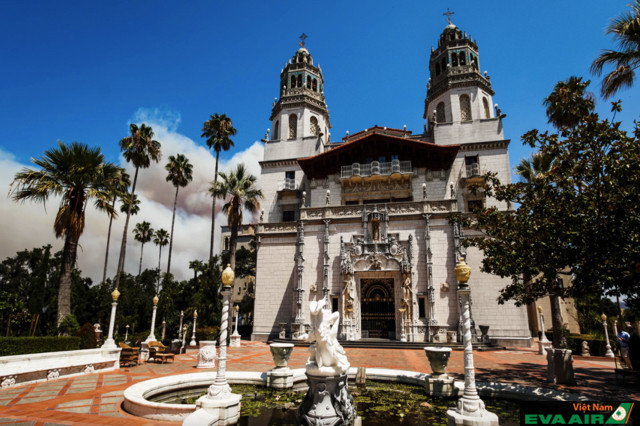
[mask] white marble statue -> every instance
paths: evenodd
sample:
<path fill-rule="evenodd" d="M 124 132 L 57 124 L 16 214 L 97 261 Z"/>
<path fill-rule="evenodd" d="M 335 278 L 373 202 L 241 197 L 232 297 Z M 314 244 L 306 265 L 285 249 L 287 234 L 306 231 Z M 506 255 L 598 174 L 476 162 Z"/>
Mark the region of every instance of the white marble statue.
<path fill-rule="evenodd" d="M 311 326 L 311 333 L 300 336 L 306 340 L 315 343 L 310 346 L 309 350 L 311 354 L 306 365 L 306 372 L 315 375 L 332 376 L 344 374 L 348 371 L 350 365 L 347 359 L 344 349 L 338 342 L 337 338 L 339 323 L 339 313 L 324 309 L 325 299 L 310 302 Z"/>

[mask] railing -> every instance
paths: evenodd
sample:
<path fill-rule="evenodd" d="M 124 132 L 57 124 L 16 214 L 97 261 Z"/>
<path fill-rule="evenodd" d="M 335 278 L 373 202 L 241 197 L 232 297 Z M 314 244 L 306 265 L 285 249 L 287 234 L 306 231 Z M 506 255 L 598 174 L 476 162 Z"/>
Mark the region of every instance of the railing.
<path fill-rule="evenodd" d="M 341 169 L 341 178 L 349 178 L 353 176 L 370 177 L 368 176 L 380 175 L 384 176 L 394 174 L 392 173 L 408 174 L 412 173 L 411 161 L 405 161 L 393 160 L 390 162 L 381 162 L 375 161 L 366 164 L 354 163 L 352 165 L 342 166 Z"/>
<path fill-rule="evenodd" d="M 297 184 L 294 178 L 285 178 L 284 180 L 279 182 L 278 185 L 278 189 L 279 191 L 288 190 L 293 191 L 297 190 L 298 185 Z"/>
<path fill-rule="evenodd" d="M 467 164 L 465 168 L 466 175 L 464 176 L 467 177 L 477 176 L 481 175 L 479 165 L 478 163 L 473 163 L 471 164 Z"/>

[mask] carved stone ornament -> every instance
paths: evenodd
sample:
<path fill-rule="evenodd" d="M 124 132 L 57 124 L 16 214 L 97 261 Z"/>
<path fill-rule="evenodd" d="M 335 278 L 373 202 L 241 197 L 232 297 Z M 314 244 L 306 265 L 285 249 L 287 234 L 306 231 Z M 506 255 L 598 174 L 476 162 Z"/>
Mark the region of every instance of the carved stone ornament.
<path fill-rule="evenodd" d="M 47 380 L 51 380 L 59 378 L 60 374 L 60 369 L 51 369 L 50 371 L 49 369 L 47 376 Z"/>
<path fill-rule="evenodd" d="M 4 389 L 15 386 L 16 382 L 16 377 L 15 375 L 13 376 L 7 376 L 3 377 L 0 383 L 1 388 Z"/>
<path fill-rule="evenodd" d="M 443 282 L 442 284 L 441 282 L 440 288 L 441 292 L 449 292 L 450 288 L 449 283 L 445 282 Z"/>
<path fill-rule="evenodd" d="M 86 374 L 90 374 L 94 373 L 95 369 L 93 365 L 94 364 L 90 364 L 85 367 L 84 372 Z"/>

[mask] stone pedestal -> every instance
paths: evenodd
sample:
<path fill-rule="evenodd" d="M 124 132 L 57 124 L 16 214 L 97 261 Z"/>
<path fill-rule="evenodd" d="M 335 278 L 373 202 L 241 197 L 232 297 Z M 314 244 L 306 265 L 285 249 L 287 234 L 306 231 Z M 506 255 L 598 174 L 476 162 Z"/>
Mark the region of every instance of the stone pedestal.
<path fill-rule="evenodd" d="M 148 361 L 149 357 L 149 347 L 147 342 L 141 342 L 141 348 L 139 352 L 139 362 L 141 363 L 145 363 Z"/>
<path fill-rule="evenodd" d="M 200 346 L 198 356 L 198 361 L 197 368 L 214 368 L 216 365 L 215 361 L 216 359 L 216 341 L 200 341 Z"/>
<path fill-rule="evenodd" d="M 356 417 L 356 410 L 353 403 L 353 399 L 348 390 L 347 383 L 347 373 L 335 376 L 327 376 L 310 374 L 307 370 L 307 381 L 309 389 L 299 409 L 298 416 L 298 424 L 310 426 L 338 425 L 352 425 Z"/>
<path fill-rule="evenodd" d="M 230 341 L 229 346 L 232 347 L 240 347 L 241 345 L 241 335 L 235 333 L 230 336 Z"/>
<path fill-rule="evenodd" d="M 280 389 L 291 388 L 293 385 L 293 372 L 288 367 L 288 361 L 294 347 L 294 344 L 288 343 L 272 343 L 270 346 L 271 353 L 275 364 L 275 368 L 267 372 L 267 387 Z"/>
<path fill-rule="evenodd" d="M 552 349 L 552 342 L 547 340 L 548 341 L 540 341 L 542 340 L 538 341 L 538 354 L 541 355 L 546 355 L 547 351 L 547 349 Z"/>
<path fill-rule="evenodd" d="M 548 381 L 555 384 L 561 384 L 574 385 L 576 384 L 574 375 L 572 355 L 572 351 L 568 349 L 549 349 L 547 352 L 547 361 L 548 365 L 547 376 Z"/>
<path fill-rule="evenodd" d="M 218 426 L 232 425 L 238 422 L 240 415 L 240 405 L 241 395 L 231 393 L 230 388 L 227 387 L 228 391 L 224 391 L 217 395 L 206 395 L 200 398 L 196 402 L 196 410 L 184 420 L 183 426 L 199 426 L 203 425 Z"/>
<path fill-rule="evenodd" d="M 454 379 L 450 377 L 446 374 L 446 369 L 451 352 L 451 348 L 443 347 L 425 347 L 424 349 L 429 361 L 433 374 L 425 380 L 426 391 L 430 396 L 445 397 L 451 397 L 454 393 Z"/>

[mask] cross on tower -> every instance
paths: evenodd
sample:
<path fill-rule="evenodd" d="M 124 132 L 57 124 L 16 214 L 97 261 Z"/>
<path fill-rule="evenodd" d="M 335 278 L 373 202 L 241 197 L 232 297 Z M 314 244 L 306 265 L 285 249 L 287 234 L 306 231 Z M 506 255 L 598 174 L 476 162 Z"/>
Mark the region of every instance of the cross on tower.
<path fill-rule="evenodd" d="M 301 39 L 301 42 L 299 42 L 299 45 L 304 48 L 305 46 L 305 40 L 308 36 L 304 33 L 303 32 L 299 38 Z"/>
<path fill-rule="evenodd" d="M 447 12 L 442 14 L 445 15 L 446 15 L 448 20 L 448 23 L 451 24 L 452 24 L 450 19 L 451 15 L 455 14 L 455 12 L 452 12 L 448 9 L 450 8 L 447 8 Z"/>

